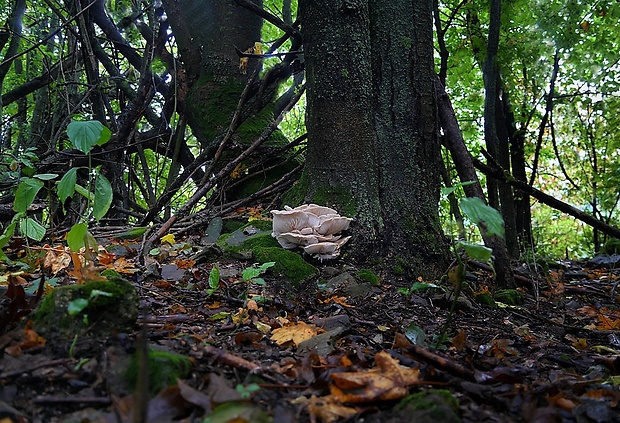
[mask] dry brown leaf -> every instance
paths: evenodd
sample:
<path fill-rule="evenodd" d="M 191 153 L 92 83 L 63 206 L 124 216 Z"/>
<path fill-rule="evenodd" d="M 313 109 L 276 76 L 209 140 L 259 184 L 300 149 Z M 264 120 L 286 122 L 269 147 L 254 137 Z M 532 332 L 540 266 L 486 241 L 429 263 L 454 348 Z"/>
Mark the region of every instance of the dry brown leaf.
<path fill-rule="evenodd" d="M 128 261 L 127 261 L 125 257 L 120 257 L 119 259 L 115 260 L 112 266 L 107 267 L 119 273 L 124 274 L 132 274 L 138 272 L 139 269 L 135 268 L 134 264 Z"/>
<path fill-rule="evenodd" d="M 331 396 L 341 402 L 353 403 L 394 400 L 399 399 L 407 395 L 409 386 L 419 383 L 419 370 L 400 365 L 398 361 L 393 358 L 386 352 L 380 352 L 375 355 L 376 367 L 368 371 L 356 372 L 341 372 L 332 374 L 330 388 Z"/>
<path fill-rule="evenodd" d="M 313 395 L 307 403 L 309 413 L 316 418 L 317 418 L 326 423 L 331 423 L 343 418 L 351 418 L 362 411 L 355 408 L 344 406 L 329 397 L 318 398 Z"/>
<path fill-rule="evenodd" d="M 271 340 L 275 341 L 279 346 L 291 342 L 297 347 L 303 342 L 313 337 L 322 331 L 314 325 L 310 325 L 303 322 L 296 323 L 297 324 L 276 329 L 273 330 Z"/>

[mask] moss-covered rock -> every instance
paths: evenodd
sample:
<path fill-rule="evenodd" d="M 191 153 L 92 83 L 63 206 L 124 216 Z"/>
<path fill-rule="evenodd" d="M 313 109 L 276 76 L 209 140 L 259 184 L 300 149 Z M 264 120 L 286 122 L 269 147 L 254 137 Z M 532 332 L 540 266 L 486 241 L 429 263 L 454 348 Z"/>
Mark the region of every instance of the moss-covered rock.
<path fill-rule="evenodd" d="M 430 423 L 440 422 L 451 423 L 457 423 L 461 421 L 458 412 L 459 403 L 448 390 L 430 390 L 410 395 L 401 400 L 394 409 L 403 417 L 402 422 Z"/>
<path fill-rule="evenodd" d="M 62 286 L 55 289 L 45 297 L 33 315 L 33 321 L 36 331 L 46 338 L 48 344 L 53 347 L 68 351 L 71 342 L 75 339 L 91 338 L 100 340 L 112 334 L 130 331 L 138 316 L 138 293 L 132 284 L 114 272 L 106 272 L 107 279 L 103 281 L 95 281 L 77 285 Z"/>
<path fill-rule="evenodd" d="M 521 292 L 517 290 L 513 289 L 505 289 L 503 290 L 498 290 L 495 294 L 494 299 L 499 302 L 509 305 L 518 305 L 522 304 L 523 300 L 523 296 Z"/>
<path fill-rule="evenodd" d="M 298 286 L 302 283 L 318 276 L 319 272 L 316 268 L 307 262 L 298 254 L 290 250 L 286 250 L 279 246 L 275 247 L 258 247 L 253 250 L 253 256 L 255 261 L 260 263 L 271 262 L 276 263 L 272 269 L 274 273 L 284 277 L 291 282 L 294 286 Z"/>
<path fill-rule="evenodd" d="M 492 295 L 485 293 L 481 293 L 483 294 L 478 294 L 474 296 L 476 302 L 480 304 L 489 306 L 494 307 L 496 306 L 496 303 Z"/>
<path fill-rule="evenodd" d="M 360 269 L 357 273 L 357 278 L 374 286 L 380 285 L 381 279 L 378 275 L 375 274 L 372 270 L 368 269 Z"/>
<path fill-rule="evenodd" d="M 175 384 L 177 379 L 182 379 L 186 377 L 191 369 L 192 365 L 189 357 L 182 355 L 155 349 L 148 349 L 148 360 L 149 390 L 152 394 L 156 394 L 167 387 Z M 126 372 L 126 377 L 131 386 L 135 387 L 137 382 L 140 369 L 139 360 L 139 353 L 135 351 Z"/>

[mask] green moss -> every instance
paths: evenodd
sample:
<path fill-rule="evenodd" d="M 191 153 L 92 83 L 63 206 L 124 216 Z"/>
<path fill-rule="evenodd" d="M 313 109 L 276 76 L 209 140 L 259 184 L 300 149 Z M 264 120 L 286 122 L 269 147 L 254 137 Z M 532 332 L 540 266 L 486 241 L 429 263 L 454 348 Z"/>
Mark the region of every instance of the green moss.
<path fill-rule="evenodd" d="M 399 40 L 401 44 L 403 50 L 406 51 L 412 48 L 412 39 L 409 37 L 405 36 L 401 36 Z"/>
<path fill-rule="evenodd" d="M 94 281 L 83 284 L 58 287 L 46 296 L 33 314 L 32 320 L 37 331 L 46 337 L 49 345 L 60 350 L 68 350 L 72 340 L 78 335 L 81 339 L 89 337 L 98 340 L 114 333 L 131 331 L 138 315 L 138 295 L 133 285 L 112 271 L 106 271 L 108 279 L 104 281 Z M 83 309 L 73 315 L 69 313 L 69 304 L 76 304 L 75 300 L 82 300 L 85 305 Z"/>
<path fill-rule="evenodd" d="M 407 417 L 405 421 L 427 422 L 442 422 L 455 423 L 461 421 L 458 415 L 459 408 L 459 404 L 450 391 L 437 389 L 420 392 L 406 397 L 394 408 L 402 414 Z"/>
<path fill-rule="evenodd" d="M 282 204 L 292 206 L 290 207 L 295 207 L 304 203 L 308 187 L 306 172 L 304 171 L 301 176 L 299 180 L 289 189 L 283 194 L 282 199 Z"/>
<path fill-rule="evenodd" d="M 370 284 L 376 286 L 380 285 L 381 279 L 378 275 L 375 274 L 372 270 L 368 269 L 360 269 L 357 274 L 357 277 L 361 280 Z"/>
<path fill-rule="evenodd" d="M 517 290 L 513 289 L 505 289 L 503 290 L 498 290 L 495 294 L 494 299 L 505 304 L 510 305 L 518 305 L 522 304 L 523 300 L 523 296 L 521 292 Z"/>
<path fill-rule="evenodd" d="M 253 250 L 254 254 L 254 260 L 259 263 L 272 262 L 276 263 L 272 270 L 276 273 L 288 279 L 296 286 L 318 275 L 318 270 L 313 266 L 308 263 L 298 254 L 289 250 L 286 250 L 278 246 L 279 247 L 258 247 Z"/>
<path fill-rule="evenodd" d="M 175 384 L 177 379 L 185 378 L 189 374 L 192 364 L 189 358 L 182 355 L 149 348 L 148 356 L 149 390 L 151 394 L 156 394 L 165 388 Z M 128 381 L 134 388 L 138 380 L 139 364 L 138 352 L 135 352 L 125 374 Z"/>
<path fill-rule="evenodd" d="M 492 295 L 488 294 L 476 294 L 474 298 L 476 302 L 480 304 L 487 305 L 493 307 L 497 306 L 496 305 L 495 301 L 492 296 Z"/>

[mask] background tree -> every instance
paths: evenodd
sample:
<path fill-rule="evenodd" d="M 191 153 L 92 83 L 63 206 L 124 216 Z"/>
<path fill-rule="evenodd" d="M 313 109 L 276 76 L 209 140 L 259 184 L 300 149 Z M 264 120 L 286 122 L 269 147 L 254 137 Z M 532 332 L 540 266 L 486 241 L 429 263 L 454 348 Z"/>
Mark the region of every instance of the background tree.
<path fill-rule="evenodd" d="M 300 1 L 300 9 L 308 84 L 307 105 L 308 150 L 303 187 L 307 187 L 306 200 L 336 206 L 342 213 L 355 217 L 355 254 L 359 257 L 374 256 L 395 259 L 408 265 L 414 275 L 435 276 L 447 270 L 447 245 L 441 231 L 438 210 L 440 176 L 436 171 L 440 160 L 433 72 L 431 2 L 362 1 L 337 3 L 326 1 Z"/>

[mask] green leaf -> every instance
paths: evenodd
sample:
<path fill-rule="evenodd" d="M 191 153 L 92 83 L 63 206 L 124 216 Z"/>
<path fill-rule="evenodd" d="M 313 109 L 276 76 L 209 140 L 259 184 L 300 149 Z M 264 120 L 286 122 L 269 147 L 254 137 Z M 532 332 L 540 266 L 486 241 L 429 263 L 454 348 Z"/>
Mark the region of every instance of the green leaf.
<path fill-rule="evenodd" d="M 57 175 L 59 174 L 48 173 L 50 174 L 38 174 L 34 175 L 34 179 L 35 178 L 45 181 L 54 179 L 59 176 Z"/>
<path fill-rule="evenodd" d="M 87 299 L 82 298 L 78 298 L 68 303 L 67 310 L 68 311 L 69 315 L 74 316 L 78 315 L 81 312 L 88 306 L 89 302 Z"/>
<path fill-rule="evenodd" d="M 218 289 L 220 280 L 220 271 L 219 266 L 215 265 L 217 266 L 213 266 L 209 274 L 209 285 L 211 289 L 216 290 Z"/>
<path fill-rule="evenodd" d="M 406 338 L 414 344 L 422 347 L 426 347 L 426 336 L 423 330 L 418 326 L 412 323 L 406 328 L 405 333 Z"/>
<path fill-rule="evenodd" d="M 475 183 L 475 181 L 468 181 L 464 182 L 458 183 L 450 187 L 445 187 L 441 188 L 441 195 L 446 197 L 448 196 L 455 191 L 460 187 L 462 187 L 470 185 Z"/>
<path fill-rule="evenodd" d="M 480 231 L 486 230 L 487 235 L 497 235 L 504 239 L 504 221 L 499 212 L 495 209 L 485 204 L 480 198 L 474 197 L 470 197 L 461 199 L 459 204 L 464 214 L 482 230 Z"/>
<path fill-rule="evenodd" d="M 28 217 L 20 222 L 20 230 L 22 234 L 36 241 L 41 241 L 45 235 L 46 231 L 44 227 L 35 220 L 29 217 Z"/>
<path fill-rule="evenodd" d="M 77 192 L 86 198 L 90 201 L 93 201 L 94 199 L 94 194 L 89 191 L 85 188 L 79 184 L 75 184 L 75 191 Z"/>
<path fill-rule="evenodd" d="M 88 230 L 88 226 L 84 223 L 79 223 L 73 225 L 70 230 L 67 234 L 66 239 L 69 247 L 72 251 L 76 252 L 85 246 L 85 237 Z"/>
<path fill-rule="evenodd" d="M 15 228 L 17 224 L 16 220 L 13 221 L 13 222 L 6 227 L 4 232 L 0 237 L 0 248 L 3 248 L 9 241 L 12 236 L 13 236 Z"/>
<path fill-rule="evenodd" d="M 101 122 L 94 120 L 88 121 L 72 121 L 67 128 L 67 134 L 74 147 L 85 154 L 89 153 L 95 145 L 102 145 L 109 141 L 111 134 L 110 130 L 104 126 Z"/>
<path fill-rule="evenodd" d="M 72 197 L 75 192 L 76 188 L 77 176 L 77 172 L 78 168 L 73 167 L 66 173 L 65 173 L 61 179 L 57 184 L 57 193 L 60 200 L 63 205 L 67 198 Z"/>
<path fill-rule="evenodd" d="M 470 243 L 461 241 L 457 244 L 457 248 L 461 248 L 472 258 L 479 261 L 486 262 L 490 262 L 492 258 L 492 249 L 489 248 L 483 245 Z"/>
<path fill-rule="evenodd" d="M 242 271 L 242 279 L 246 282 L 256 278 L 263 273 L 269 268 L 274 266 L 276 262 L 267 262 L 258 267 L 253 266 L 247 268 Z"/>
<path fill-rule="evenodd" d="M 98 222 L 108 211 L 112 202 L 113 194 L 111 184 L 105 176 L 98 172 L 97 173 L 95 179 L 95 192 L 93 206 L 93 216 Z"/>
<path fill-rule="evenodd" d="M 43 181 L 33 178 L 24 178 L 19 184 L 15 194 L 13 209 L 19 213 L 25 213 L 30 205 L 33 203 L 34 199 L 39 191 L 44 185 Z"/>

